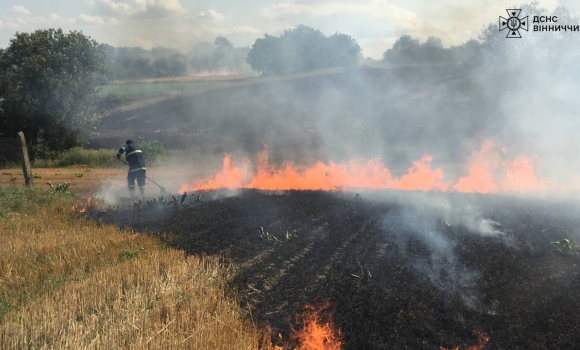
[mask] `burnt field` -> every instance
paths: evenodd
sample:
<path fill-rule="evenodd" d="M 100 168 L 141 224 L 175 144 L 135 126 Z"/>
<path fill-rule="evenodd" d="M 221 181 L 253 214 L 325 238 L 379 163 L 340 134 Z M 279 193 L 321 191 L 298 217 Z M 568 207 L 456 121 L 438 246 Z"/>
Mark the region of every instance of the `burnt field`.
<path fill-rule="evenodd" d="M 458 65 L 411 67 L 385 69 L 363 69 L 313 76 L 289 77 L 275 81 L 266 80 L 249 85 L 224 88 L 175 98 L 145 107 L 112 114 L 103 118 L 98 130 L 100 135 L 89 142 L 91 148 L 116 148 L 128 138 L 142 137 L 162 141 L 167 149 L 186 149 L 205 154 L 222 156 L 224 152 L 253 156 L 267 145 L 273 159 L 279 155 L 283 160 L 301 162 L 349 159 L 354 156 L 379 157 L 390 164 L 415 160 L 427 152 L 443 163 L 462 163 L 479 145 L 482 137 L 500 134 L 498 126 L 505 118 L 497 106 L 496 82 L 481 72 Z M 493 86 L 488 91 L 482 87 Z M 513 146 L 510 151 L 520 151 Z M 445 143 L 440 141 L 445 134 Z"/>
<path fill-rule="evenodd" d="M 116 209 L 88 210 L 89 214 L 96 220 L 150 233 L 169 232 L 176 234 L 172 244 L 188 254 L 218 254 L 233 265 L 231 284 L 258 324 L 271 326 L 273 345 L 290 348 L 296 345 L 291 330 L 301 328 L 293 316 L 301 313 L 305 305 L 329 300 L 330 306 L 325 315 L 333 313 L 336 331 L 340 329 L 343 349 L 461 349 L 576 349 L 580 341 L 580 259 L 572 248 L 558 251 L 552 242 L 578 237 L 578 204 L 492 195 L 441 194 L 405 192 L 341 193 L 292 191 L 274 194 L 250 190 L 242 190 L 235 194 L 204 192 L 201 198 L 191 196 L 161 209 L 152 202 L 139 203 L 127 202 Z M 478 333 L 489 337 L 489 341 L 478 339 Z"/>

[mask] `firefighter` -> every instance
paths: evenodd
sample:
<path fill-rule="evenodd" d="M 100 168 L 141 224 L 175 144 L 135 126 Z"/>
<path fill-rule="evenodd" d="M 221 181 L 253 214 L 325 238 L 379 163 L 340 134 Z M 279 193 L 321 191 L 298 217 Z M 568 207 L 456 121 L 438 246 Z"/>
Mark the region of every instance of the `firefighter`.
<path fill-rule="evenodd" d="M 141 196 L 145 195 L 145 189 L 146 169 L 142 150 L 139 145 L 131 140 L 127 140 L 125 145 L 120 148 L 116 156 L 118 160 L 124 152 L 126 155 L 126 159 L 129 164 L 128 177 L 127 177 L 130 196 L 135 196 L 135 180 L 137 180 Z"/>

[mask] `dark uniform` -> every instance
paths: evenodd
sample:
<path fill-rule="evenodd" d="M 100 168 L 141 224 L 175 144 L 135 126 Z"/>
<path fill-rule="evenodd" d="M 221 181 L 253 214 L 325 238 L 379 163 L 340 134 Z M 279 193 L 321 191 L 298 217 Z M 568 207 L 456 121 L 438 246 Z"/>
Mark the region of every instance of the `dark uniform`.
<path fill-rule="evenodd" d="M 119 159 L 124 152 L 126 155 L 126 159 L 129 164 L 129 169 L 127 178 L 129 191 L 131 196 L 134 196 L 135 192 L 135 180 L 137 180 L 141 195 L 144 195 L 146 170 L 145 163 L 143 157 L 142 151 L 138 144 L 130 140 L 126 140 L 126 145 L 120 148 L 116 156 Z"/>

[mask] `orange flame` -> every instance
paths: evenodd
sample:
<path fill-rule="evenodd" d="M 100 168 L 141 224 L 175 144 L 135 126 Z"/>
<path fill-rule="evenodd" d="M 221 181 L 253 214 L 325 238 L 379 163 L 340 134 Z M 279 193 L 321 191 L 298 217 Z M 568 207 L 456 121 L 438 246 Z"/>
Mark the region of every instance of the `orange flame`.
<path fill-rule="evenodd" d="M 292 338 L 297 341 L 298 345 L 295 349 L 298 350 L 340 350 L 341 346 L 340 334 L 340 330 L 337 330 L 335 335 L 332 313 L 327 317 L 325 322 L 321 320 L 321 313 L 330 306 L 330 301 L 325 301 L 321 306 L 317 307 L 310 305 L 306 306 L 302 315 L 297 315 L 297 322 L 303 322 L 303 329 L 299 331 L 292 330 Z"/>
<path fill-rule="evenodd" d="M 98 201 L 90 197 L 88 197 L 85 202 L 82 198 L 76 204 L 71 207 L 72 211 L 82 213 L 86 212 L 87 208 L 89 208 L 97 205 Z"/>
<path fill-rule="evenodd" d="M 343 164 L 331 162 L 327 165 L 319 161 L 309 168 L 296 166 L 291 163 L 287 163 L 280 168 L 276 168 L 268 163 L 267 150 L 263 150 L 256 156 L 256 172 L 249 178 L 243 174 L 252 174 L 249 170 L 251 166 L 248 160 L 243 161 L 241 168 L 234 166 L 229 155 L 225 156 L 222 169 L 211 178 L 194 182 L 192 187 L 186 184 L 180 187 L 180 192 L 196 190 L 213 190 L 221 188 L 235 189 L 240 188 L 250 188 L 264 190 L 322 190 L 333 191 L 351 189 L 379 189 L 432 190 L 447 190 L 448 186 L 443 180 L 443 173 L 441 169 L 431 170 L 430 165 L 432 158 L 425 155 L 421 160 L 414 162 L 408 173 L 399 179 L 393 178 L 389 170 L 377 158 L 365 162 L 359 159 L 355 159 Z"/>
<path fill-rule="evenodd" d="M 479 332 L 475 330 L 473 330 L 473 334 L 477 336 L 478 338 L 478 344 L 469 346 L 469 345 L 464 347 L 464 350 L 484 350 L 486 346 L 489 342 L 490 338 L 481 332 Z M 449 349 L 442 346 L 440 346 L 440 350 L 460 350 L 460 347 L 456 347 L 452 349 Z"/>
<path fill-rule="evenodd" d="M 468 175 L 460 179 L 454 184 L 445 181 L 443 169 L 431 169 L 432 156 L 426 155 L 414 162 L 405 175 L 399 178 L 393 177 L 389 169 L 378 159 L 367 160 L 353 159 L 345 163 L 328 163 L 318 162 L 309 167 L 296 166 L 292 163 L 285 163 L 278 168 L 268 163 L 268 154 L 266 148 L 258 153 L 255 160 L 255 171 L 251 171 L 252 165 L 248 159 L 242 161 L 240 167 L 234 164 L 230 155 L 225 155 L 222 169 L 212 177 L 181 186 L 180 192 L 226 188 L 231 189 L 246 188 L 264 190 L 319 190 L 334 191 L 372 189 L 387 189 L 404 190 L 476 192 L 481 193 L 539 191 L 546 188 L 544 181 L 538 178 L 535 172 L 535 161 L 521 154 L 512 161 L 503 159 L 505 151 L 492 141 L 487 141 L 482 144 L 481 149 L 473 153 L 468 168 Z"/>
<path fill-rule="evenodd" d="M 471 159 L 467 177 L 461 178 L 457 184 L 453 187 L 456 191 L 463 192 L 471 192 L 486 193 L 502 191 L 520 192 L 531 191 L 539 191 L 545 189 L 545 183 L 536 176 L 534 166 L 534 161 L 524 155 L 519 155 L 514 161 L 506 161 L 501 158 L 501 154 L 498 151 L 499 146 L 491 141 L 487 141 L 483 143 L 481 150 L 473 153 Z M 505 153 L 505 149 L 501 149 L 502 153 Z"/>

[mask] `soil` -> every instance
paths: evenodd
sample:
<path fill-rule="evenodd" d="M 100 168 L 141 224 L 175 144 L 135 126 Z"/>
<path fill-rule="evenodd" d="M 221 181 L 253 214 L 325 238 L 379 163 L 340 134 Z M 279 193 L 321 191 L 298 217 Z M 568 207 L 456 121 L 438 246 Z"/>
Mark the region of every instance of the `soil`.
<path fill-rule="evenodd" d="M 95 219 L 145 232 L 171 232 L 177 234 L 173 245 L 189 254 L 219 254 L 232 263 L 235 271 L 230 283 L 258 323 L 272 325 L 272 344 L 292 348 L 291 328 L 300 329 L 294 318 L 307 304 L 329 299 L 336 327 L 341 331 L 343 349 L 413 349 L 468 348 L 479 344 L 474 330 L 489 337 L 489 343 L 470 349 L 577 349 L 580 342 L 580 258 L 576 255 L 557 251 L 551 242 L 578 237 L 578 205 L 567 202 L 491 195 L 441 194 L 432 193 L 420 194 L 409 192 L 339 193 L 300 191 L 269 193 L 252 190 L 242 190 L 236 193 L 203 193 L 200 201 L 189 195 L 182 204 L 159 209 L 130 209 L 128 203 L 115 210 L 90 212 Z"/>

